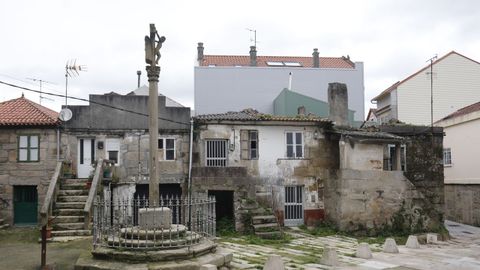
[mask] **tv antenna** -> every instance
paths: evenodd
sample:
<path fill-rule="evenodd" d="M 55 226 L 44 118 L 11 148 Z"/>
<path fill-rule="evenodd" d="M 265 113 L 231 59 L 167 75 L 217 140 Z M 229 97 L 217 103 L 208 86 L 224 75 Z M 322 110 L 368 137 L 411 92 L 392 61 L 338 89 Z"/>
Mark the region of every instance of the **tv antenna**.
<path fill-rule="evenodd" d="M 27 78 L 25 79 L 31 80 L 37 82 L 39 82 L 39 103 L 41 106 L 43 99 L 51 101 L 55 101 L 53 99 L 45 97 L 42 96 L 42 84 L 45 83 L 55 85 L 57 84 L 48 81 L 36 78 Z"/>
<path fill-rule="evenodd" d="M 82 71 L 87 71 L 87 67 L 84 65 L 77 65 L 76 60 L 76 59 L 72 60 L 68 60 L 66 63 L 65 68 L 65 106 L 67 106 L 68 94 L 68 77 L 70 77 L 79 76 L 79 72 Z"/>
<path fill-rule="evenodd" d="M 246 28 L 246 30 L 247 30 L 252 34 L 253 32 L 253 39 L 252 38 L 250 35 L 250 40 L 251 42 L 253 41 L 254 43 L 255 48 L 257 46 L 256 31 L 257 33 L 256 29 L 252 29 Z"/>

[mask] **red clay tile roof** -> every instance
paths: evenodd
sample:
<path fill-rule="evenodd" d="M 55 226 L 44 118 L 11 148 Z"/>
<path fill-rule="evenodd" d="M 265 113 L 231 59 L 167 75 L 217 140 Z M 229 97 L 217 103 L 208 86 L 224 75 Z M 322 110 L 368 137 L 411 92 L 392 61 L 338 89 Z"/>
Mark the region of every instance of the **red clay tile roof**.
<path fill-rule="evenodd" d="M 58 113 L 52 110 L 47 108 L 27 99 L 22 96 L 22 97 L 15 99 L 6 101 L 0 103 L 0 126 L 54 126 L 59 124 Z"/>
<path fill-rule="evenodd" d="M 428 64 L 428 65 L 411 75 L 401 81 L 399 81 L 394 84 L 383 91 L 378 95 L 372 99 L 372 101 L 378 99 L 388 93 L 389 93 L 395 89 L 400 85 L 409 80 L 413 77 L 424 71 L 429 68 L 430 68 L 430 64 Z M 453 54 L 456 54 L 469 60 L 475 63 L 480 64 L 480 62 L 478 62 L 472 59 L 454 51 L 452 51 L 447 54 L 437 59 L 437 60 L 433 62 L 434 65 L 443 60 L 449 56 Z"/>
<path fill-rule="evenodd" d="M 250 56 L 232 55 L 205 55 L 203 60 L 200 64 L 200 66 L 207 66 L 211 65 L 220 66 L 250 66 Z M 266 62 L 297 62 L 301 64 L 301 67 L 313 68 L 313 57 L 301 57 L 279 56 L 257 56 L 257 67 L 269 67 Z M 355 65 L 352 61 L 345 57 L 320 57 L 320 68 L 332 68 L 351 69 L 355 67 Z"/>
<path fill-rule="evenodd" d="M 438 122 L 449 119 L 464 115 L 468 114 L 473 112 L 480 111 L 480 102 L 478 102 L 473 104 L 472 104 L 462 108 L 454 112 L 438 121 L 436 122 Z"/>

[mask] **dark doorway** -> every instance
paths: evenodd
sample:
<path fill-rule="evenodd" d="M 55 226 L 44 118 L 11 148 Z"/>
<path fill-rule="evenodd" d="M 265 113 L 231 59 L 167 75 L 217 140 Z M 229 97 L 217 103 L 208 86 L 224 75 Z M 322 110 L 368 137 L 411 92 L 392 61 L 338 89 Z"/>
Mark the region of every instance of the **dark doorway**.
<path fill-rule="evenodd" d="M 178 204 L 181 202 L 182 190 L 180 184 L 159 184 L 159 199 L 162 199 L 162 204 L 169 205 L 172 211 L 172 223 L 181 223 L 181 208 Z M 134 194 L 134 224 L 138 226 L 138 209 L 145 207 L 145 199 L 149 199 L 149 184 L 136 184 L 136 190 Z"/>
<path fill-rule="evenodd" d="M 223 220 L 228 219 L 232 221 L 234 220 L 233 201 L 234 193 L 233 191 L 215 190 L 209 190 L 208 192 L 208 196 L 212 196 L 215 197 L 216 204 L 215 202 L 216 219 L 217 223 L 218 223 Z"/>
<path fill-rule="evenodd" d="M 36 225 L 38 212 L 37 208 L 38 204 L 37 187 L 35 186 L 14 186 L 14 225 Z"/>

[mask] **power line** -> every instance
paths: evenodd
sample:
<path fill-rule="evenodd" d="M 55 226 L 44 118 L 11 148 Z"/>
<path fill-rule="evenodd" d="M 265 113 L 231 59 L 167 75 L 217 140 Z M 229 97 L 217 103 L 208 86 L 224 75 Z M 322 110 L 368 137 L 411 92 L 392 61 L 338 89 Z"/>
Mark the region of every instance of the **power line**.
<path fill-rule="evenodd" d="M 64 98 L 67 98 L 91 103 L 117 110 L 126 112 L 143 116 L 147 117 L 150 115 L 143 113 L 134 111 L 118 107 L 117 107 L 99 102 L 93 101 L 87 99 L 70 96 L 67 96 L 62 94 L 58 94 L 47 92 L 42 91 L 41 93 L 47 95 Z M 40 93 L 40 91 L 12 84 L 2 81 L 0 81 L 0 84 L 3 84 L 12 87 L 20 89 L 37 93 Z M 191 125 L 188 123 L 180 122 L 165 118 L 159 117 L 157 118 L 161 120 L 188 126 Z"/>

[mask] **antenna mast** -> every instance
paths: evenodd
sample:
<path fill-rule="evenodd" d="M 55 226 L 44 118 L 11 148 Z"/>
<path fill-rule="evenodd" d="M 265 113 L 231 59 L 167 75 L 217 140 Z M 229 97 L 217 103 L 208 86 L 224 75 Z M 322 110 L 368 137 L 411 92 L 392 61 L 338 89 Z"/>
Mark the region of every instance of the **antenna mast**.
<path fill-rule="evenodd" d="M 65 68 L 65 106 L 67 106 L 68 98 L 68 77 L 78 76 L 79 75 L 79 71 L 87 71 L 87 67 L 83 65 L 77 65 L 76 63 L 76 59 L 72 60 L 67 61 Z"/>
<path fill-rule="evenodd" d="M 431 121 L 432 135 L 433 133 L 433 64 L 434 62 L 437 58 L 437 54 L 436 54 L 431 58 L 426 61 L 429 62 L 430 62 L 430 72 L 428 72 L 426 73 L 430 75 L 430 83 L 431 101 L 430 99 L 431 105 Z"/>
<path fill-rule="evenodd" d="M 247 28 L 245 29 L 251 32 L 252 33 L 253 31 L 254 36 L 253 40 L 250 36 L 250 41 L 253 41 L 254 42 L 254 46 L 257 47 L 256 43 L 257 45 L 256 32 L 257 32 L 256 29 L 251 29 Z"/>
<path fill-rule="evenodd" d="M 31 80 L 36 82 L 37 80 L 39 83 L 39 103 L 41 106 L 42 100 L 42 99 L 51 100 L 49 101 L 54 101 L 53 99 L 45 97 L 42 96 L 42 84 L 45 83 L 46 83 L 54 85 L 56 84 L 45 80 L 44 80 L 36 78 L 27 78 L 25 79 Z"/>

